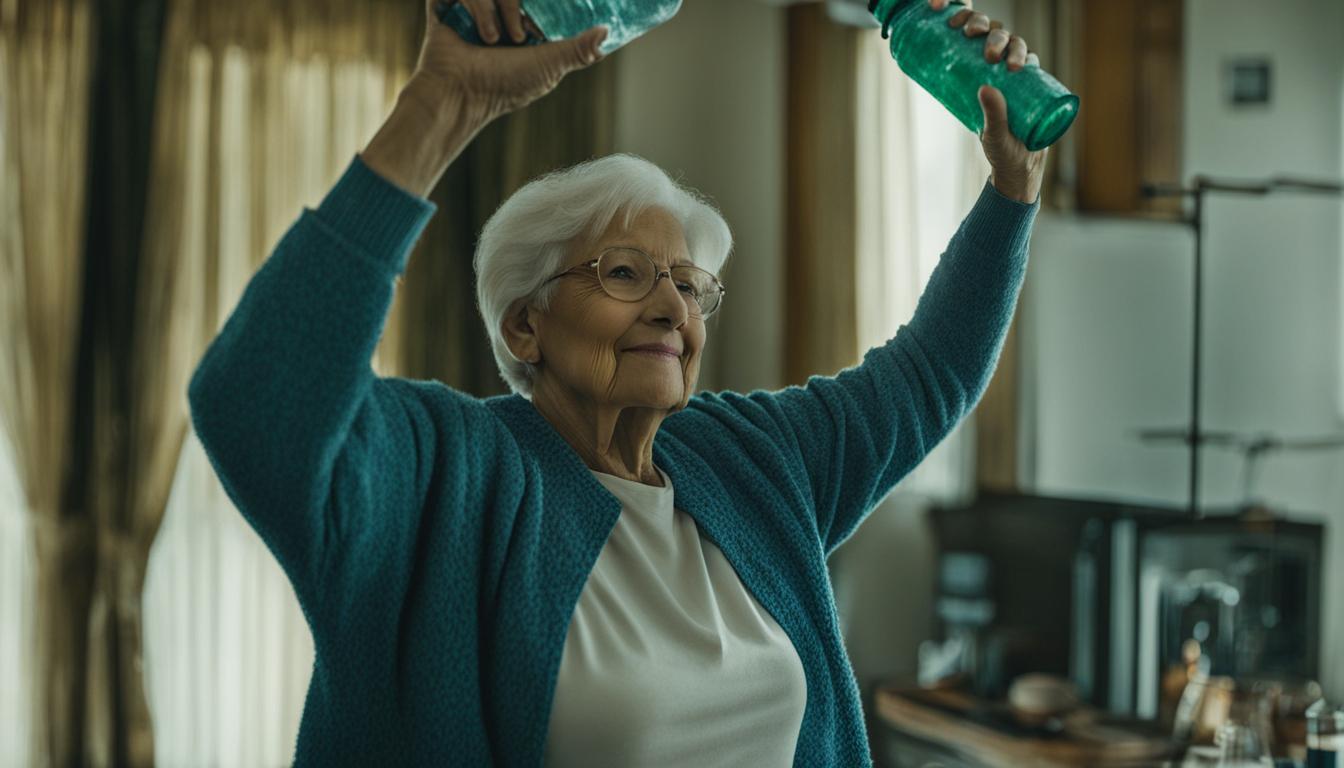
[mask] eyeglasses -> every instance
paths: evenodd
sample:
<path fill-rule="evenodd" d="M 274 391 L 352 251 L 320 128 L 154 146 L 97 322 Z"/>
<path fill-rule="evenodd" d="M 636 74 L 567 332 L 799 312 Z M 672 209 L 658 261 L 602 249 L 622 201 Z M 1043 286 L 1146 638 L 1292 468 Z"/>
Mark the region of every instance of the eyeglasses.
<path fill-rule="evenodd" d="M 641 301 L 653 291 L 658 280 L 666 276 L 671 280 L 686 303 L 690 312 L 706 318 L 716 311 L 726 290 L 716 277 L 707 271 L 693 266 L 679 265 L 660 271 L 650 256 L 642 251 L 625 247 L 616 247 L 605 250 L 595 259 L 552 276 L 543 285 L 580 269 L 596 269 L 600 285 L 609 296 L 618 300 L 630 302 Z"/>

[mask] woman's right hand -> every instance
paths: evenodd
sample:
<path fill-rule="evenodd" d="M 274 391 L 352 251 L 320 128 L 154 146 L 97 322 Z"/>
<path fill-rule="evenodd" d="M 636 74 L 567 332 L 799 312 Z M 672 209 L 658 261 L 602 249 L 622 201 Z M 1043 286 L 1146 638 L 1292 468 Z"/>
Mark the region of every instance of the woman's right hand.
<path fill-rule="evenodd" d="M 426 0 L 427 27 L 414 76 L 455 90 L 468 100 L 470 107 L 490 120 L 523 107 L 550 92 L 569 72 L 589 66 L 602 58 L 599 48 L 608 31 L 602 26 L 592 28 L 572 38 L 524 46 L 475 45 L 465 41 L 449 26 L 439 21 L 437 7 L 462 1 L 471 15 L 484 40 L 500 41 L 500 18 L 507 34 L 517 42 L 531 23 L 523 17 L 518 0 Z"/>

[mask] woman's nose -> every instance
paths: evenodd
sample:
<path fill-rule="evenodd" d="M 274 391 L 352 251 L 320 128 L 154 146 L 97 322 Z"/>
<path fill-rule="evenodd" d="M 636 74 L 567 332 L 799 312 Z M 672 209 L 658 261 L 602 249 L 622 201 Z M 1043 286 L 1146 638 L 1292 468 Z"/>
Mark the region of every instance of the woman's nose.
<path fill-rule="evenodd" d="M 679 327 L 685 323 L 689 315 L 689 307 L 668 273 L 658 275 L 650 300 L 650 310 L 654 315 L 655 321 L 670 323 L 672 327 Z"/>

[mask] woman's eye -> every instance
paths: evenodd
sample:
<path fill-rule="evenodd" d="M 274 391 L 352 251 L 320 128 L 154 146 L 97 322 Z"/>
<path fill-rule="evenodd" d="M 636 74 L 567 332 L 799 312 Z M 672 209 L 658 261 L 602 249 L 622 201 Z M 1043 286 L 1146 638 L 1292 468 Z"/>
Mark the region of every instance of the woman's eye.
<path fill-rule="evenodd" d="M 689 295 L 696 296 L 697 292 L 692 284 L 688 283 L 677 283 L 678 290 Z"/>
<path fill-rule="evenodd" d="M 627 267 L 622 266 L 611 269 L 608 274 L 609 277 L 615 277 L 619 279 L 632 279 L 634 276 L 634 272 Z"/>

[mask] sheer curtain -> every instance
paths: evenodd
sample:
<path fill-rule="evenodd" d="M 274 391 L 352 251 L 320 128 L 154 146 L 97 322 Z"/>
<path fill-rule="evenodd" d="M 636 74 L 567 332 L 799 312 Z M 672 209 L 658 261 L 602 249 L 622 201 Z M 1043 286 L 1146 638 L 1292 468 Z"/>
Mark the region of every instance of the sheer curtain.
<path fill-rule="evenodd" d="M 26 518 L 23 513 L 24 503 L 13 454 L 4 430 L 0 430 L 0 681 L 6 681 L 0 688 L 0 765 L 30 765 L 34 760 L 29 753 L 30 725 L 28 714 L 30 709 L 29 688 L 31 684 L 30 661 L 34 656 L 33 634 L 35 627 L 29 619 L 35 612 L 33 589 L 34 556 Z"/>
<path fill-rule="evenodd" d="M 156 762 L 160 765 L 273 766 L 290 763 L 313 659 L 312 639 L 290 585 L 271 554 L 237 512 L 219 484 L 194 433 L 185 442 L 167 510 L 151 554 L 144 597 L 145 687 L 154 722 Z"/>
<path fill-rule="evenodd" d="M 857 272 L 856 298 L 859 346 L 865 350 L 888 340 L 899 326 L 910 320 L 925 285 L 954 232 L 976 200 L 991 172 L 977 138 L 951 116 L 944 107 L 901 72 L 889 54 L 888 41 L 876 33 L 859 36 L 856 125 L 860 158 L 856 168 L 858 193 Z M 967 418 L 898 486 L 897 493 L 915 494 L 943 502 L 966 501 L 975 491 L 974 423 Z"/>
<path fill-rule="evenodd" d="M 84 682 L 84 639 L 81 615 L 86 615 L 94 558 L 91 515 L 64 492 L 74 456 L 69 433 L 74 414 L 72 395 L 79 345 L 89 88 L 93 47 L 92 4 L 86 0 L 49 0 L 29 3 L 0 0 L 0 428 L 6 442 L 0 506 L 0 674 L 0 765 L 61 765 L 80 761 Z"/>
<path fill-rule="evenodd" d="M 352 0 L 289 2 L 282 9 L 260 0 L 223 4 L 209 0 L 183 0 L 170 5 L 161 58 L 146 230 L 146 251 L 176 254 L 191 311 L 178 320 L 193 324 L 195 362 L 231 312 L 245 285 L 304 206 L 315 206 L 384 118 L 409 71 L 423 25 L 423 3 L 384 4 Z M 163 521 L 151 550 L 142 597 L 145 689 L 155 733 L 155 761 L 162 765 L 268 766 L 290 764 L 313 660 L 312 639 L 291 588 L 271 554 L 226 497 L 194 433 L 182 445 Z M 378 350 L 377 368 L 392 368 L 387 338 Z"/>

